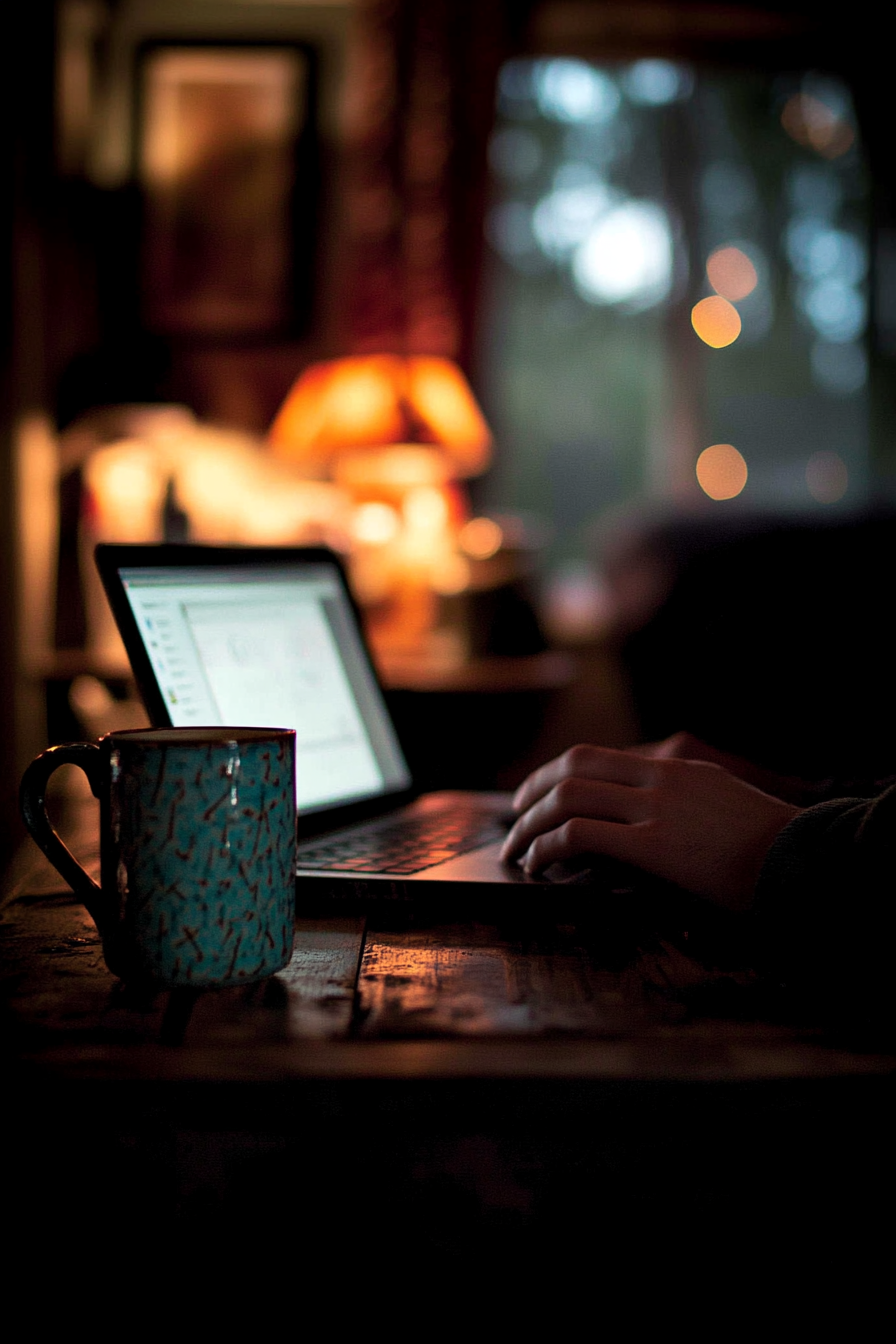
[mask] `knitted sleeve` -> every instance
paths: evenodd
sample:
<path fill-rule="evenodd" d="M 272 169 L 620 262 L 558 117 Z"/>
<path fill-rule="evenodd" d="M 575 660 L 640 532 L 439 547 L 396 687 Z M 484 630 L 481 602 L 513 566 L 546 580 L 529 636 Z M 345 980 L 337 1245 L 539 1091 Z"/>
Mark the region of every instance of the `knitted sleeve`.
<path fill-rule="evenodd" d="M 783 987 L 795 1007 L 836 1026 L 896 1042 L 896 974 L 894 956 L 896 929 L 896 784 L 873 798 L 839 798 L 808 808 L 787 825 L 770 848 L 757 885 L 753 916 L 766 971 Z"/>

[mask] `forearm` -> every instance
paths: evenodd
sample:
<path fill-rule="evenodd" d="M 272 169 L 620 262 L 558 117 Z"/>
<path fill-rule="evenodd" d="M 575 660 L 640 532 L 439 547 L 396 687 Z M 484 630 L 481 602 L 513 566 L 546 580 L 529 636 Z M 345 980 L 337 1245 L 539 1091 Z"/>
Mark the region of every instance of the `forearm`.
<path fill-rule="evenodd" d="M 852 1028 L 891 1035 L 896 1027 L 896 996 L 891 961 L 896 919 L 896 789 L 892 787 L 873 799 L 845 798 L 823 802 L 797 815 L 780 833 L 770 849 L 757 882 L 753 915 L 766 970 L 784 989 L 796 1007 Z"/>

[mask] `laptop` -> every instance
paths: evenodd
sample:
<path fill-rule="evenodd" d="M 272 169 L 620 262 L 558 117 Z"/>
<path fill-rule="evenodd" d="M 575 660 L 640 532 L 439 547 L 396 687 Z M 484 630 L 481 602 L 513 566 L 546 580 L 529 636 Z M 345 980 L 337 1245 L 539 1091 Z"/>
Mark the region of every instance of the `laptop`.
<path fill-rule="evenodd" d="M 525 895 L 585 883 L 593 874 L 561 868 L 535 879 L 499 859 L 500 846 L 512 819 L 509 794 L 449 791 L 418 794 L 370 657 L 342 565 L 335 554 L 323 548 L 269 548 L 99 544 L 96 563 L 151 723 L 155 726 L 271 726 L 295 728 L 298 826 L 297 890 L 306 903 L 361 905 L 441 899 L 526 904 Z"/>

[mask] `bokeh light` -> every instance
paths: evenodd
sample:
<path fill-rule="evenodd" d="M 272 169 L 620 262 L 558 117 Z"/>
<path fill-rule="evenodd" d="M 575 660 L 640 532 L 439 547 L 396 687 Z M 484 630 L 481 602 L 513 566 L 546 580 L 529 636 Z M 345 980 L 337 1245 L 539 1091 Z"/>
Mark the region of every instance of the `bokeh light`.
<path fill-rule="evenodd" d="M 498 523 L 488 517 L 475 517 L 467 522 L 460 531 L 458 540 L 461 548 L 470 557 L 478 559 L 488 559 L 497 553 L 503 542 L 503 531 Z"/>
<path fill-rule="evenodd" d="M 601 124 L 611 121 L 617 112 L 621 99 L 618 87 L 609 75 L 578 59 L 558 58 L 536 63 L 534 74 L 534 85 L 539 108 L 544 116 L 565 123 Z"/>
<path fill-rule="evenodd" d="M 608 304 L 626 304 L 632 311 L 641 311 L 665 300 L 671 286 L 673 251 L 672 237 L 666 212 L 659 206 L 647 201 L 630 201 L 613 208 L 602 215 L 574 256 L 572 271 L 578 291 L 588 302 Z"/>
<path fill-rule="evenodd" d="M 434 590 L 442 596 L 451 596 L 463 592 L 470 584 L 471 573 L 469 562 L 462 556 L 454 554 L 446 554 L 440 557 L 430 572 L 430 581 Z"/>
<path fill-rule="evenodd" d="M 796 142 L 819 153 L 827 158 L 836 158 L 845 153 L 852 145 L 855 137 L 853 129 L 849 123 L 824 101 L 810 94 L 800 93 L 789 98 L 781 114 L 781 122 L 784 129 Z"/>
<path fill-rule="evenodd" d="M 784 243 L 790 263 L 800 275 L 813 279 L 835 277 L 844 283 L 859 284 L 867 274 L 869 262 L 867 247 L 854 233 L 833 227 L 825 220 L 812 215 L 795 216 L 787 227 Z"/>
<path fill-rule="evenodd" d="M 816 501 L 823 504 L 832 504 L 841 500 L 847 491 L 849 480 L 847 467 L 840 455 L 832 451 L 819 451 L 811 456 L 806 466 L 806 481 L 809 492 Z"/>
<path fill-rule="evenodd" d="M 539 245 L 547 255 L 562 257 L 584 241 L 599 218 L 617 198 L 606 185 L 595 178 L 591 182 L 583 181 L 577 185 L 555 187 L 551 193 L 540 200 L 532 215 L 532 227 Z"/>
<path fill-rule="evenodd" d="M 712 295 L 698 302 L 692 310 L 691 319 L 694 330 L 703 342 L 714 348 L 723 348 L 733 343 L 741 333 L 741 320 L 737 311 L 729 301 L 719 295 Z"/>
<path fill-rule="evenodd" d="M 707 277 L 717 294 L 730 301 L 735 302 L 746 298 L 756 287 L 758 280 L 756 268 L 748 255 L 737 246 L 730 245 L 716 249 L 711 253 L 706 264 Z"/>
<path fill-rule="evenodd" d="M 691 95 L 694 85 L 693 73 L 687 67 L 660 59 L 646 59 L 634 62 L 623 78 L 624 91 L 633 103 L 656 107 L 684 100 Z"/>
<path fill-rule="evenodd" d="M 800 287 L 797 293 L 797 304 L 821 337 L 830 342 L 854 342 L 864 333 L 867 320 L 867 301 L 864 294 L 856 288 L 835 278 L 831 278 Z"/>
<path fill-rule="evenodd" d="M 736 497 L 742 492 L 747 482 L 748 472 L 746 461 L 740 452 L 732 444 L 720 443 L 706 448 L 699 456 L 696 465 L 697 480 L 706 495 L 715 500 L 724 500 Z"/>
<path fill-rule="evenodd" d="M 422 486 L 410 490 L 402 502 L 402 511 L 406 524 L 411 528 L 418 531 L 428 531 L 441 529 L 445 526 L 448 516 L 448 504 L 443 491 L 435 486 Z"/>
<path fill-rule="evenodd" d="M 400 529 L 400 519 L 395 509 L 384 502 L 369 501 L 360 505 L 355 512 L 351 524 L 351 532 L 354 540 L 362 544 L 373 545 L 385 545 L 394 539 Z"/>

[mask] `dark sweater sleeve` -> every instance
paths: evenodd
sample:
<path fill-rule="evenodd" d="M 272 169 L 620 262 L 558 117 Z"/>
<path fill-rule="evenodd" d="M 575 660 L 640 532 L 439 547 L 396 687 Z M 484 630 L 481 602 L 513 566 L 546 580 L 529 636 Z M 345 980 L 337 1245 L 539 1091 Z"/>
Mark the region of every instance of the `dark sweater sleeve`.
<path fill-rule="evenodd" d="M 896 932 L 896 784 L 873 798 L 839 798 L 808 808 L 787 825 L 771 847 L 757 883 L 754 912 L 759 949 L 767 971 L 782 987 L 796 1009 L 836 1026 L 891 1043 L 896 1039 L 896 975 L 894 971 L 894 936 Z"/>

